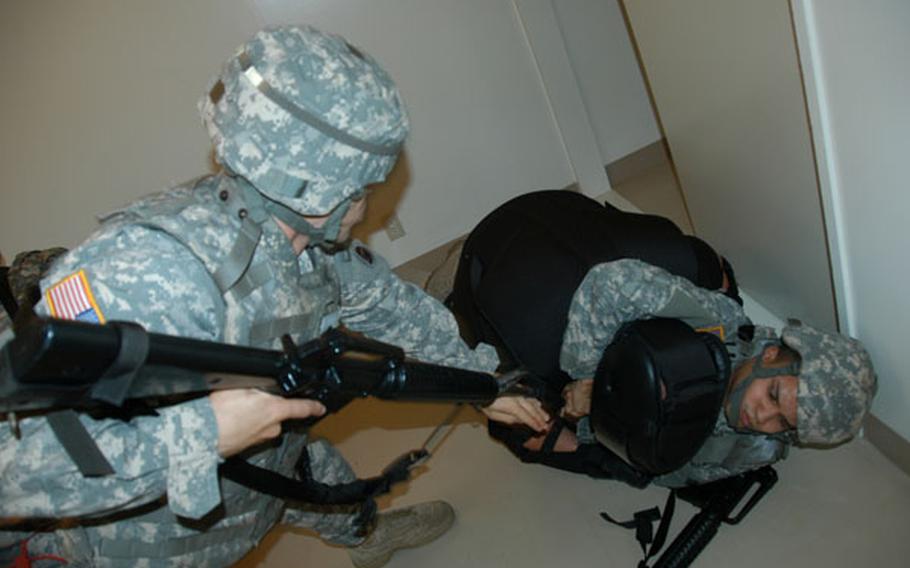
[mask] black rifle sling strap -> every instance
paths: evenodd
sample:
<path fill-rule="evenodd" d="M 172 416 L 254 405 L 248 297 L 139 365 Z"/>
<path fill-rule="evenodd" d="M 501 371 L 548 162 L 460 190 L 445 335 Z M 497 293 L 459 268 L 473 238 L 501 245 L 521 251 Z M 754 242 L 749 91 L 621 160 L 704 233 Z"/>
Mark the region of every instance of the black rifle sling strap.
<path fill-rule="evenodd" d="M 77 466 L 83 476 L 88 477 L 96 477 L 114 474 L 114 470 L 73 410 L 67 409 L 48 414 L 47 420 L 58 440 L 68 455 Z"/>
<path fill-rule="evenodd" d="M 425 460 L 428 454 L 427 450 L 413 450 L 401 456 L 384 469 L 379 476 L 338 484 L 324 484 L 313 479 L 310 467 L 308 450 L 304 448 L 296 466 L 300 479 L 294 479 L 270 470 L 253 465 L 239 457 L 229 458 L 219 466 L 221 476 L 255 491 L 285 500 L 321 505 L 346 505 L 359 506 L 360 510 L 353 524 L 358 527 L 358 535 L 365 535 L 377 511 L 374 498 L 389 492 L 393 484 L 408 479 L 410 468 Z"/>
<path fill-rule="evenodd" d="M 146 360 L 149 344 L 148 335 L 140 325 L 117 321 L 115 325 L 119 333 L 119 349 L 113 361 L 91 391 L 91 399 L 119 407 L 126 400 L 129 390 L 137 371 Z M 67 409 L 48 414 L 47 420 L 59 442 L 83 475 L 87 477 L 96 477 L 114 474 L 114 470 L 73 410 Z"/>
<path fill-rule="evenodd" d="M 293 479 L 278 473 L 254 465 L 238 457 L 230 458 L 220 465 L 219 471 L 224 477 L 257 491 L 279 498 L 316 504 L 333 505 L 344 505 L 359 504 L 390 491 L 392 484 L 408 479 L 410 469 L 426 461 L 444 437 L 445 433 L 451 426 L 463 405 L 457 405 L 441 424 L 430 434 L 421 448 L 405 453 L 385 467 L 379 476 L 338 484 L 327 484 L 316 481 L 312 476 L 308 452 L 305 448 L 295 466 L 300 479 Z"/>
<path fill-rule="evenodd" d="M 389 491 L 392 484 L 406 479 L 411 466 L 425 456 L 419 452 L 409 452 L 393 462 L 378 476 L 337 484 L 324 484 L 313 479 L 309 467 L 308 451 L 304 450 L 297 467 L 301 479 L 295 479 L 252 464 L 240 458 L 228 458 L 219 468 L 220 473 L 228 479 L 262 493 L 287 500 L 326 505 L 347 505 L 356 504 Z"/>
<path fill-rule="evenodd" d="M 118 329 L 119 343 L 119 348 L 115 359 L 93 387 L 90 398 L 120 407 L 126 399 L 137 372 L 145 362 L 149 349 L 149 340 L 147 332 L 138 324 L 127 322 L 111 322 Z"/>
<path fill-rule="evenodd" d="M 360 505 L 362 511 L 354 523 L 363 528 L 371 519 L 375 510 L 374 498 L 389 492 L 393 484 L 406 480 L 412 468 L 427 461 L 450 428 L 463 405 L 457 405 L 428 437 L 420 449 L 410 451 L 402 455 L 385 467 L 379 476 L 338 484 L 327 484 L 316 481 L 312 475 L 309 459 L 309 452 L 304 448 L 295 468 L 300 479 L 294 479 L 252 464 L 238 457 L 228 459 L 218 468 L 221 475 L 230 480 L 254 490 L 280 499 L 325 505 Z"/>
<path fill-rule="evenodd" d="M 599 515 L 607 522 L 629 529 L 635 529 L 635 536 L 641 547 L 644 557 L 639 563 L 639 568 L 647 568 L 647 561 L 659 552 L 665 543 L 675 509 L 676 491 L 670 489 L 662 515 L 657 507 L 639 511 L 634 514 L 632 519 L 628 521 L 617 521 L 604 512 Z M 660 523 L 655 534 L 653 528 L 653 523 L 659 519 Z"/>

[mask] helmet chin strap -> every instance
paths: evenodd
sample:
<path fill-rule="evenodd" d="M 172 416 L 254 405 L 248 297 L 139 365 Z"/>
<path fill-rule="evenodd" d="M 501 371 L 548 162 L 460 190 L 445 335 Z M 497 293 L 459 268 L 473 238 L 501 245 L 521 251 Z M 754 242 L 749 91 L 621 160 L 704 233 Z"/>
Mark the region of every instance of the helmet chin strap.
<path fill-rule="evenodd" d="M 757 433 L 753 430 L 739 427 L 737 423 L 746 391 L 755 380 L 759 379 L 791 374 L 795 376 L 799 374 L 799 363 L 794 362 L 784 367 L 769 368 L 763 366 L 763 355 L 770 345 L 765 345 L 760 352 L 754 359 L 752 370 L 749 374 L 733 387 L 729 395 L 729 409 L 725 413 L 728 424 L 734 431 L 742 433 Z"/>
<path fill-rule="evenodd" d="M 342 221 L 349 209 L 356 195 L 350 197 L 341 203 L 332 211 L 324 224 L 319 227 L 313 226 L 306 217 L 277 201 L 268 198 L 250 186 L 245 193 L 249 201 L 286 224 L 296 232 L 308 236 L 307 248 L 318 247 L 322 248 L 328 252 L 334 252 L 344 247 L 338 240 L 341 231 Z"/>

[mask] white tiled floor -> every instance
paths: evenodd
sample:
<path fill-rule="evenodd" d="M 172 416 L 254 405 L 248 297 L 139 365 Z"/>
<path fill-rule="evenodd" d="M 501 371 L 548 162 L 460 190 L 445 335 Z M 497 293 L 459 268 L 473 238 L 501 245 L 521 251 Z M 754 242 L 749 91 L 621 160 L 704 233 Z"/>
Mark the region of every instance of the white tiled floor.
<path fill-rule="evenodd" d="M 408 483 L 380 501 L 381 508 L 400 506 L 429 499 L 447 499 L 459 512 L 455 527 L 440 540 L 425 547 L 396 553 L 388 568 L 425 567 L 477 567 L 528 568 L 562 566 L 635 566 L 642 555 L 631 533 L 603 522 L 597 513 L 606 510 L 616 518 L 630 518 L 635 511 L 663 503 L 667 492 L 659 488 L 636 490 L 615 482 L 601 481 L 520 462 L 486 435 L 481 414 L 467 406 L 432 460 Z M 862 439 L 831 450 L 793 450 L 789 458 L 777 466 L 780 482 L 739 526 L 725 526 L 693 566 L 736 568 L 910 566 L 910 478 Z M 373 475 L 397 455 L 420 446 L 433 427 L 446 416 L 451 406 L 391 403 L 363 400 L 324 420 L 315 432 L 335 442 L 362 476 Z M 326 545 L 307 532 L 276 528 L 239 567 L 264 568 L 308 566 L 326 568 L 351 566 L 343 549 Z M 660 167 L 616 188 L 643 210 L 669 216 L 688 232 L 688 223 L 677 194 L 670 170 Z M 671 539 L 694 511 L 687 503 L 678 503 Z"/>

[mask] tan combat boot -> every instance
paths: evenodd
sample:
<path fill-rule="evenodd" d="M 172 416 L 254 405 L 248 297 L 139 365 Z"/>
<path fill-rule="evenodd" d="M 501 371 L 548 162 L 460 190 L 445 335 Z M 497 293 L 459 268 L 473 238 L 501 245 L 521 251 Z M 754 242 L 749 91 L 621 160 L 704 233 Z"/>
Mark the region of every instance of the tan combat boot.
<path fill-rule="evenodd" d="M 436 539 L 448 530 L 454 522 L 455 514 L 451 505 L 443 501 L 432 501 L 378 514 L 375 527 L 364 543 L 347 549 L 355 568 L 378 568 L 386 564 L 396 550 L 420 546 Z"/>

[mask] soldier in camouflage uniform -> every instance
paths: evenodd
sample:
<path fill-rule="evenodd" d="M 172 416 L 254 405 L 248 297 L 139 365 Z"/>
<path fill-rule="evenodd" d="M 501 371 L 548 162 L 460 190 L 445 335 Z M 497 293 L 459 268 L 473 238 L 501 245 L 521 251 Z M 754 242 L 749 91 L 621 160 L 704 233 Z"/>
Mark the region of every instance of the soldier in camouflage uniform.
<path fill-rule="evenodd" d="M 261 31 L 229 60 L 199 106 L 224 171 L 140 200 L 103 220 L 101 228 L 84 243 L 57 261 L 42 284 L 41 314 L 86 321 L 130 320 L 156 332 L 243 345 L 276 348 L 286 332 L 300 343 L 339 323 L 379 340 L 398 344 L 416 359 L 488 371 L 499 364 L 492 348 L 469 349 L 458 337 L 455 321 L 440 304 L 395 277 L 385 262 L 358 242 L 345 249 L 351 226 L 363 218 L 365 186 L 383 181 L 395 162 L 409 126 L 397 88 L 374 60 L 339 37 L 304 27 L 280 27 Z M 217 477 L 222 458 L 241 452 L 254 464 L 290 475 L 301 451 L 308 451 L 314 479 L 327 483 L 351 481 L 355 476 L 346 461 L 325 442 L 308 442 L 305 433 L 291 428 L 278 438 L 283 420 L 318 415 L 325 411 L 317 401 L 280 399 L 251 389 L 220 392 L 125 421 L 78 416 L 116 473 L 102 477 L 84 478 L 61 448 L 45 419 L 37 416 L 20 421 L 21 441 L 2 429 L 0 517 L 8 523 L 15 519 L 68 518 L 74 521 L 33 533 L 17 524 L 0 532 L 0 564 L 5 563 L 28 537 L 29 554 L 55 554 L 78 566 L 226 566 L 240 559 L 277 522 L 315 529 L 324 540 L 348 546 L 355 566 L 381 566 L 397 547 L 420 545 L 441 535 L 453 522 L 451 506 L 440 501 L 380 515 L 365 543 L 353 510 L 284 503 Z M 534 401 L 495 402 L 489 411 L 543 428 L 545 416 Z"/>
<path fill-rule="evenodd" d="M 736 330 L 750 323 L 739 305 L 724 295 L 698 287 L 659 268 L 631 258 L 598 265 L 590 271 L 574 294 L 560 354 L 561 367 L 571 376 L 578 379 L 593 376 L 601 353 L 624 322 L 653 317 L 679 318 L 698 330 L 715 332 L 727 345 L 732 358 L 733 370 L 724 410 L 718 417 L 713 434 L 687 466 L 653 480 L 660 485 L 675 486 L 708 482 L 769 464 L 784 457 L 791 440 L 808 445 L 831 445 L 841 443 L 857 433 L 877 387 L 870 357 L 858 341 L 795 323 L 784 328 L 780 340 L 771 328 L 758 327 L 751 339 L 741 337 Z M 578 380 L 566 392 L 568 413 L 582 417 L 589 408 L 589 380 Z M 577 442 L 590 444 L 595 440 L 581 420 Z"/>
<path fill-rule="evenodd" d="M 687 465 L 655 481 L 672 486 L 706 482 L 774 462 L 783 457 L 793 438 L 804 444 L 837 444 L 856 432 L 875 392 L 875 377 L 869 356 L 857 341 L 804 326 L 788 326 L 779 340 L 771 328 L 754 329 L 743 311 L 731 267 L 707 244 L 684 236 L 670 221 L 658 217 L 624 213 L 574 193 L 553 190 L 528 193 L 510 200 L 485 217 L 464 242 L 449 304 L 462 321 L 466 339 L 490 341 L 500 348 L 508 365 L 521 366 L 542 378 L 540 389 L 573 425 L 563 429 L 559 419 L 546 437 L 492 423 L 489 431 L 522 460 L 601 477 L 617 477 L 634 484 L 647 482 L 597 443 L 588 419 L 594 375 L 605 349 L 624 325 L 642 318 L 678 318 L 697 331 L 715 334 L 727 347 L 733 371 L 723 413 L 705 418 L 714 424 L 712 435 Z"/>

